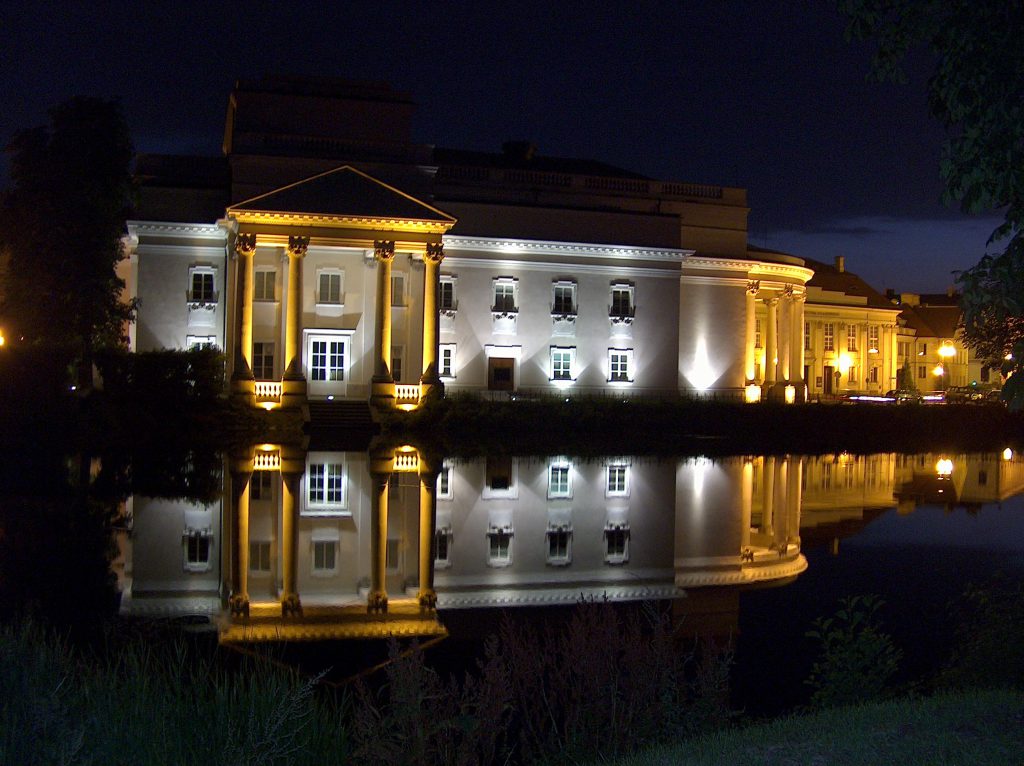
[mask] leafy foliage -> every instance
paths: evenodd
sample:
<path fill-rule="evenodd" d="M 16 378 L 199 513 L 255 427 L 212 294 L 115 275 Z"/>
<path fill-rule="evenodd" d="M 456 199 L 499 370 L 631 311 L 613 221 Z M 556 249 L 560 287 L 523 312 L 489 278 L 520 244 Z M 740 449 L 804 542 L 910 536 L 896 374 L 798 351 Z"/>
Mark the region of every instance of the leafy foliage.
<path fill-rule="evenodd" d="M 982 359 L 998 369 L 1009 352 L 1014 356 L 1003 372 L 1024 372 L 1024 140 L 1024 3 L 1001 0 L 839 0 L 838 7 L 848 18 L 847 36 L 878 41 L 872 69 L 878 78 L 905 79 L 900 65 L 910 50 L 925 44 L 935 56 L 935 68 L 928 84 L 929 103 L 934 116 L 947 128 L 949 136 L 941 157 L 940 170 L 946 184 L 945 199 L 967 212 L 1002 211 L 1006 218 L 990 237 L 989 246 L 1005 241 L 1004 251 L 985 254 L 976 266 L 960 274 L 965 342 Z M 1016 410 L 1024 406 L 1024 374 L 1004 388 L 1004 396 Z"/>
<path fill-rule="evenodd" d="M 878 611 L 884 602 L 876 596 L 866 595 L 841 599 L 839 608 L 832 617 L 815 619 L 812 630 L 805 634 L 819 643 L 819 654 L 805 683 L 812 688 L 811 706 L 818 709 L 863 703 L 880 699 L 886 690 L 887 683 L 897 670 L 902 653 L 893 643 L 891 637 L 881 629 Z"/>

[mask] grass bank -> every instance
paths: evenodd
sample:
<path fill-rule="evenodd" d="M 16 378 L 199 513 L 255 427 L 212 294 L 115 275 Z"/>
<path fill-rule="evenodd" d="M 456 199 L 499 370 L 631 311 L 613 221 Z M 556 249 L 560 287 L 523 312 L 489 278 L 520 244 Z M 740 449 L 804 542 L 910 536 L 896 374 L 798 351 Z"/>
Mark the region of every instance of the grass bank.
<path fill-rule="evenodd" d="M 937 695 L 926 699 L 902 699 L 881 703 L 829 710 L 815 714 L 788 717 L 744 729 L 716 733 L 677 745 L 652 749 L 615 762 L 619 766 L 715 766 L 728 763 L 753 764 L 764 766 L 799 764 L 843 764 L 847 766 L 898 764 L 946 766 L 984 764 L 988 766 L 1019 766 L 1024 758 L 1024 693 L 1017 691 L 970 691 Z"/>

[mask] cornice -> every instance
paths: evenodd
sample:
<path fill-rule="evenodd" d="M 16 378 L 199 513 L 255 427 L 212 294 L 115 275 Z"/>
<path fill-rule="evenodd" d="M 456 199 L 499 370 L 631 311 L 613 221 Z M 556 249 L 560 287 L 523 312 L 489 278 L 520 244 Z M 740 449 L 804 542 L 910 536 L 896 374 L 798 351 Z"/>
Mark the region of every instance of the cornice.
<path fill-rule="evenodd" d="M 679 598 L 684 596 L 674 584 L 653 584 L 617 585 L 609 583 L 608 585 L 587 586 L 573 589 L 569 587 L 537 589 L 533 590 L 517 588 L 487 590 L 483 591 L 443 592 L 439 590 L 437 606 L 441 609 L 454 609 L 507 606 L 571 605 L 587 599 L 617 601 L 640 601 Z"/>
<path fill-rule="evenodd" d="M 612 259 L 620 260 L 627 259 L 660 260 L 676 264 L 693 254 L 693 250 L 583 243 L 475 237 L 463 237 L 447 235 L 443 239 L 446 251 L 468 250 L 485 253 L 499 253 L 507 257 L 530 255 L 571 258 Z"/>
<path fill-rule="evenodd" d="M 140 235 L 153 236 L 185 236 L 194 238 L 213 239 L 223 242 L 227 239 L 227 231 L 219 224 L 210 224 L 175 222 L 139 221 L 127 221 L 127 227 L 129 236 L 137 240 Z"/>
<path fill-rule="evenodd" d="M 632 266 L 600 265 L 547 261 L 528 261 L 504 259 L 484 259 L 446 255 L 443 266 L 448 267 L 495 269 L 520 272 L 531 271 L 554 271 L 565 272 L 567 268 L 576 273 L 613 274 L 620 277 L 633 276 L 646 276 L 678 279 L 678 270 L 668 263 L 664 268 Z"/>
<path fill-rule="evenodd" d="M 803 554 L 798 554 L 795 558 L 768 565 L 744 564 L 742 568 L 714 571 L 678 572 L 674 581 L 679 588 L 737 585 L 778 580 L 797 576 L 808 568 L 808 563 Z"/>
<path fill-rule="evenodd" d="M 317 226 L 329 228 L 344 228 L 373 231 L 395 231 L 442 234 L 452 227 L 454 222 L 442 222 L 414 219 L 404 219 L 342 216 L 325 214 L 307 213 L 298 214 L 267 211 L 246 211 L 230 210 L 229 217 L 243 224 L 285 225 L 300 226 Z"/>
<path fill-rule="evenodd" d="M 708 271 L 742 271 L 747 278 L 754 279 L 774 278 L 789 281 L 796 281 L 803 285 L 812 278 L 814 274 L 813 270 L 803 266 L 770 262 L 752 258 L 729 258 L 710 256 L 701 256 L 689 255 L 683 261 L 682 266 L 683 270 Z"/>

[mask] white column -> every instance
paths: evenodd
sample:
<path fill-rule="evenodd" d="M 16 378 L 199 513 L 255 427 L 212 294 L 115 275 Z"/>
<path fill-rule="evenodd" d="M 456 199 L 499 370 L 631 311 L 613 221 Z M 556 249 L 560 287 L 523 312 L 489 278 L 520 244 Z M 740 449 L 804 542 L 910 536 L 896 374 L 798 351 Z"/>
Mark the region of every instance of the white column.
<path fill-rule="evenodd" d="M 766 352 L 764 384 L 766 389 L 777 382 L 777 362 L 778 358 L 777 337 L 777 311 L 778 297 L 772 297 L 765 300 L 767 311 L 767 319 L 765 331 L 765 348 Z"/>

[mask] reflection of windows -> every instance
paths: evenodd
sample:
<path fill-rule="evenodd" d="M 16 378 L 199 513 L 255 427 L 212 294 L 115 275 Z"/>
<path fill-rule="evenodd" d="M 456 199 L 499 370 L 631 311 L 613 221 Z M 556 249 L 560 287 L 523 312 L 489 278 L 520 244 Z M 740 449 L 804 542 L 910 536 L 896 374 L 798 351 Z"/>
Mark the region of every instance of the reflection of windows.
<path fill-rule="evenodd" d="M 610 317 L 614 318 L 623 319 L 634 317 L 634 289 L 633 285 L 626 283 L 613 283 L 611 286 L 611 301 L 609 313 Z"/>
<path fill-rule="evenodd" d="M 400 307 L 406 305 L 406 275 L 401 272 L 393 272 L 391 276 L 392 298 L 392 307 Z"/>
<path fill-rule="evenodd" d="M 572 492 L 570 470 L 570 465 L 567 461 L 559 460 L 550 464 L 548 468 L 548 498 L 568 498 L 572 496 Z"/>
<path fill-rule="evenodd" d="M 609 464 L 606 468 L 606 495 L 610 497 L 617 496 L 628 496 L 629 492 L 629 466 L 625 464 Z"/>
<path fill-rule="evenodd" d="M 454 362 L 455 364 L 456 344 L 441 344 L 439 347 L 439 356 L 438 373 L 440 377 L 452 379 L 456 378 Z"/>
<path fill-rule="evenodd" d="M 605 562 L 611 564 L 622 564 L 628 562 L 629 556 L 628 548 L 630 533 L 628 524 L 608 522 L 605 527 L 604 533 L 605 543 Z"/>
<path fill-rule="evenodd" d="M 508 457 L 488 457 L 486 463 L 486 488 L 494 492 L 504 492 L 509 491 L 513 488 L 512 465 L 512 459 Z"/>
<path fill-rule="evenodd" d="M 632 349 L 609 349 L 609 374 L 608 378 L 609 382 L 632 382 L 632 359 L 633 353 Z"/>
<path fill-rule="evenodd" d="M 184 561 L 184 567 L 186 571 L 203 572 L 210 570 L 210 559 L 212 536 L 210 529 L 201 529 L 187 528 L 183 535 Z"/>
<path fill-rule="evenodd" d="M 400 383 L 403 377 L 403 370 L 404 350 L 404 346 L 393 346 L 391 352 L 391 368 L 392 378 L 396 383 Z"/>
<path fill-rule="evenodd" d="M 249 570 L 253 572 L 270 572 L 271 566 L 270 560 L 271 550 L 271 543 L 268 541 L 251 541 L 249 545 Z"/>
<path fill-rule="evenodd" d="M 212 268 L 204 267 L 195 267 L 190 270 L 190 282 L 189 301 L 195 303 L 216 303 L 216 297 L 214 285 L 215 273 Z"/>
<path fill-rule="evenodd" d="M 438 303 L 439 310 L 443 312 L 453 312 L 457 309 L 456 290 L 456 281 L 455 277 L 449 276 L 441 276 L 439 284 Z"/>
<path fill-rule="evenodd" d="M 452 531 L 450 526 L 446 525 L 436 529 L 434 537 L 434 559 L 435 567 L 446 568 L 451 566 L 451 555 Z"/>
<path fill-rule="evenodd" d="M 318 275 L 318 290 L 316 302 L 320 304 L 342 304 L 342 273 L 338 270 L 331 270 L 329 271 L 320 271 Z"/>
<path fill-rule="evenodd" d="M 272 474 L 268 471 L 255 471 L 252 475 L 250 482 L 250 500 L 265 500 L 272 499 Z"/>
<path fill-rule="evenodd" d="M 576 348 L 556 347 L 552 347 L 550 352 L 551 356 L 551 379 L 557 381 L 566 381 L 573 380 L 572 370 L 575 356 Z"/>
<path fill-rule="evenodd" d="M 345 507 L 345 488 L 344 467 L 342 463 L 309 463 L 306 476 L 307 484 L 307 508 L 328 510 L 335 509 L 341 509 Z"/>
<path fill-rule="evenodd" d="M 271 342 L 253 342 L 252 365 L 252 369 L 253 375 L 256 380 L 270 380 L 274 378 L 274 344 Z"/>
<path fill-rule="evenodd" d="M 879 383 L 879 369 L 876 365 L 870 368 L 869 378 L 869 382 L 875 384 Z"/>
<path fill-rule="evenodd" d="M 568 565 L 571 561 L 572 528 L 568 525 L 557 525 L 551 524 L 546 532 L 547 542 L 547 564 L 562 566 Z"/>
<path fill-rule="evenodd" d="M 493 281 L 493 298 L 492 311 L 497 312 L 517 312 L 516 293 L 516 280 L 508 278 L 498 278 Z"/>
<path fill-rule="evenodd" d="M 215 335 L 204 336 L 192 335 L 188 335 L 186 338 L 186 347 L 191 350 L 216 347 L 217 343 L 217 339 Z"/>
<path fill-rule="evenodd" d="M 385 560 L 385 566 L 388 571 L 398 571 L 401 567 L 401 541 L 397 538 L 390 538 L 386 541 Z"/>
<path fill-rule="evenodd" d="M 321 338 L 312 338 L 310 342 L 310 378 L 314 381 L 344 381 L 346 341 L 341 339 Z"/>
<path fill-rule="evenodd" d="M 488 543 L 488 565 L 494 567 L 509 566 L 512 562 L 512 548 L 513 530 L 511 525 L 490 525 L 487 533 Z"/>
<path fill-rule="evenodd" d="M 978 482 L 979 486 L 986 486 L 988 477 L 987 475 L 987 471 L 983 470 L 979 470 L 978 475 Z"/>
<path fill-rule="evenodd" d="M 439 473 L 437 480 L 436 497 L 439 499 L 449 500 L 453 498 L 452 469 L 450 466 L 443 466 Z"/>
<path fill-rule="evenodd" d="M 559 315 L 571 315 L 576 313 L 576 284 L 572 282 L 554 282 L 553 287 L 552 314 Z"/>
<path fill-rule="evenodd" d="M 336 556 L 337 550 L 337 543 L 332 540 L 320 540 L 313 542 L 313 556 L 312 569 L 314 574 L 327 574 L 335 572 L 337 568 Z"/>
<path fill-rule="evenodd" d="M 276 271 L 269 269 L 259 269 L 254 272 L 254 301 L 275 301 L 276 297 L 275 289 Z"/>
<path fill-rule="evenodd" d="M 824 323 L 823 327 L 824 345 L 824 351 L 835 351 L 835 344 L 834 323 Z"/>
<path fill-rule="evenodd" d="M 925 379 L 927 376 L 927 369 L 925 365 L 919 365 L 918 370 L 918 379 Z"/>

